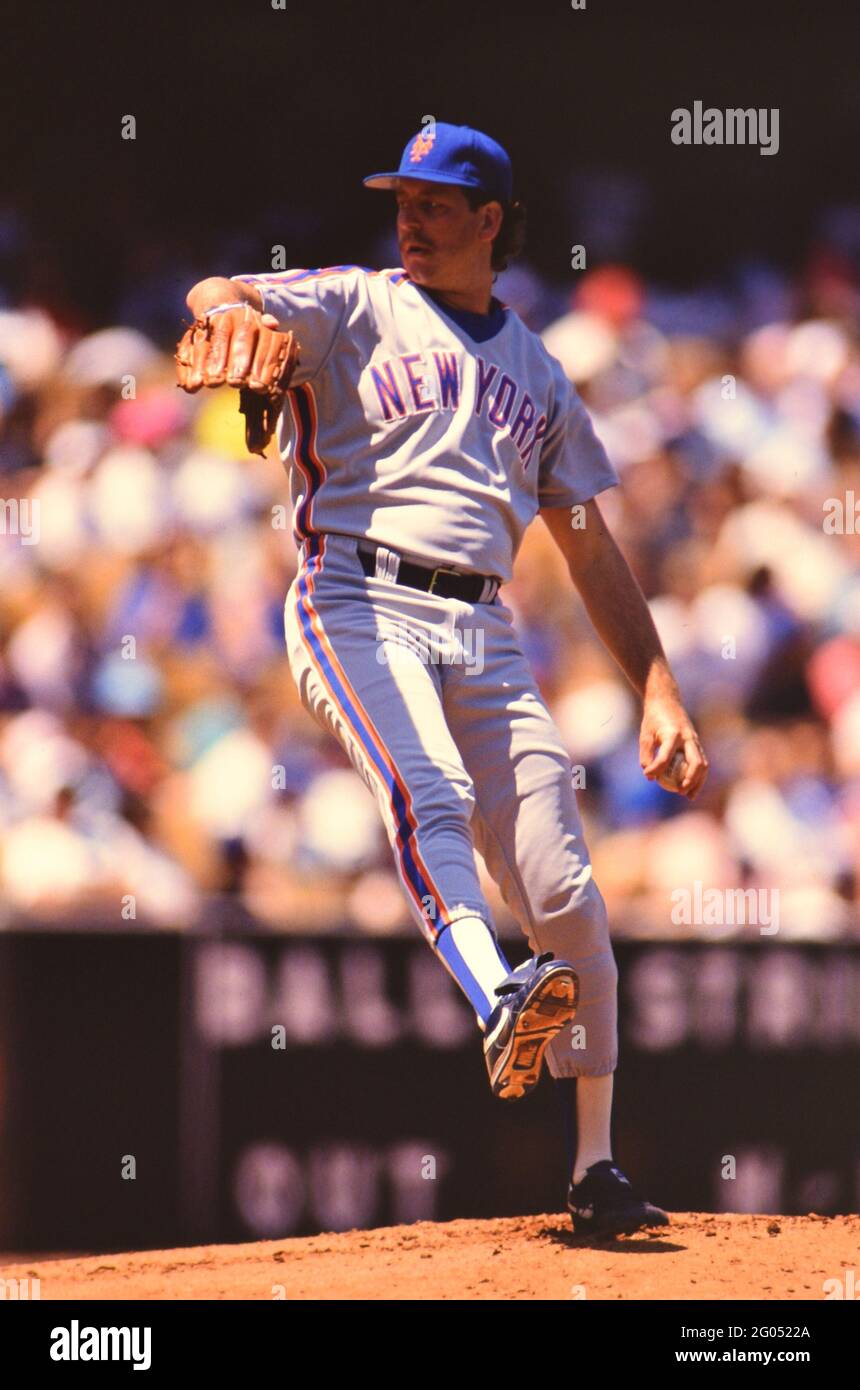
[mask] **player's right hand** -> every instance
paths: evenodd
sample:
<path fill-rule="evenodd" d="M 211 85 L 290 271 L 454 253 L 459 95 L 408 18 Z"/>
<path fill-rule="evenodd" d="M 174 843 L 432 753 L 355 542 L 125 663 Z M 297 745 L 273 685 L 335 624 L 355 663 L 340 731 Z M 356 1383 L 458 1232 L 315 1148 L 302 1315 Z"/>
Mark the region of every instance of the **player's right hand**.
<path fill-rule="evenodd" d="M 667 790 L 678 793 L 692 800 L 699 794 L 707 776 L 709 764 L 697 732 L 679 700 L 664 695 L 645 699 L 640 736 L 640 761 L 644 774 L 648 780 L 656 781 Z"/>

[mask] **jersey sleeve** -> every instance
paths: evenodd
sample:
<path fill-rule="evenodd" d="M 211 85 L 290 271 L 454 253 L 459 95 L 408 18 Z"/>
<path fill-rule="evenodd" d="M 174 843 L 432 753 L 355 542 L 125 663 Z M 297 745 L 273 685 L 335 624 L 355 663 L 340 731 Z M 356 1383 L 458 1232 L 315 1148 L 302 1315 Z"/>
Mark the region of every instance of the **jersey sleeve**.
<path fill-rule="evenodd" d="M 349 301 L 349 278 L 331 269 L 322 271 L 297 269 L 275 274 L 242 274 L 231 277 L 234 281 L 254 285 L 261 295 L 264 313 L 274 315 L 281 331 L 294 330 L 300 349 L 299 361 L 292 378 L 293 384 L 299 385 L 314 378 L 324 365 L 332 351 L 346 319 Z"/>
<path fill-rule="evenodd" d="M 555 405 L 540 452 L 538 487 L 539 507 L 562 507 L 586 502 L 601 492 L 618 484 L 620 479 L 595 431 L 587 409 L 559 366 Z"/>

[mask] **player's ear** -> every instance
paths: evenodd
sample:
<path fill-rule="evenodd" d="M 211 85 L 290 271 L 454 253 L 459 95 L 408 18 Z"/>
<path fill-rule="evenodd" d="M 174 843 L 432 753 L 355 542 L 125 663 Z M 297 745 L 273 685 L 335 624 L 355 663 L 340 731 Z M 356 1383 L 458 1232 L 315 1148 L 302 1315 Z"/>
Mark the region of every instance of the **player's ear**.
<path fill-rule="evenodd" d="M 500 230 L 504 214 L 502 206 L 498 201 L 490 201 L 480 207 L 481 221 L 479 225 L 479 234 L 482 240 L 494 240 Z"/>

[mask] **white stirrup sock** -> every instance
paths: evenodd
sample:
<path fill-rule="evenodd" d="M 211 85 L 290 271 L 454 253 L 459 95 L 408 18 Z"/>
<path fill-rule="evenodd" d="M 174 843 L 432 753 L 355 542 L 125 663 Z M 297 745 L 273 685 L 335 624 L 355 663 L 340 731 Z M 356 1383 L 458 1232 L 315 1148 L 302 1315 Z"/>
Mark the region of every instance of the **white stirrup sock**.
<path fill-rule="evenodd" d="M 504 957 L 493 933 L 485 921 L 477 916 L 458 918 L 441 934 L 439 950 L 451 972 L 475 1009 L 478 1025 L 483 1030 L 486 1020 L 499 1001 L 494 991 L 510 972 L 511 967 Z"/>
<path fill-rule="evenodd" d="M 612 1159 L 610 1134 L 614 1073 L 601 1076 L 578 1076 L 576 1086 L 577 1132 L 578 1136 L 576 1159 L 572 1179 L 575 1184 L 584 1177 L 586 1169 L 602 1159 Z"/>

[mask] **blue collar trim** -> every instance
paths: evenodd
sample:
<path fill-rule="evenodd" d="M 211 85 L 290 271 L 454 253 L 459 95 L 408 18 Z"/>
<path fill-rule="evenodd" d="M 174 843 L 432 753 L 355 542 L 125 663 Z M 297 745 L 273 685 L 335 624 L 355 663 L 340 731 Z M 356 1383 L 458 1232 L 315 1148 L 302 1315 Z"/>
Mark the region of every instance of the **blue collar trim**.
<path fill-rule="evenodd" d="M 478 342 L 484 342 L 496 336 L 506 323 L 507 309 L 494 297 L 492 298 L 490 312 L 486 314 L 457 309 L 444 302 L 438 293 L 420 286 L 415 286 L 426 294 L 443 313 L 457 324 L 469 337 Z"/>

